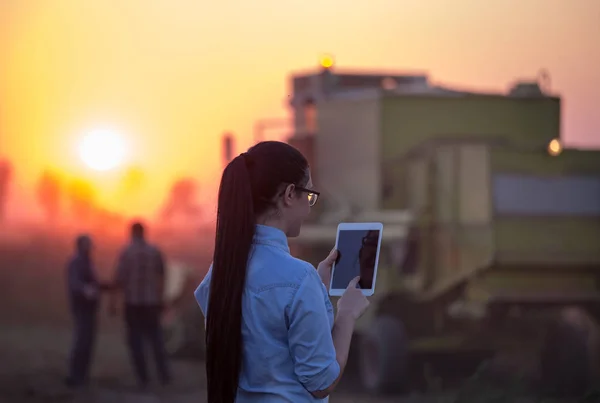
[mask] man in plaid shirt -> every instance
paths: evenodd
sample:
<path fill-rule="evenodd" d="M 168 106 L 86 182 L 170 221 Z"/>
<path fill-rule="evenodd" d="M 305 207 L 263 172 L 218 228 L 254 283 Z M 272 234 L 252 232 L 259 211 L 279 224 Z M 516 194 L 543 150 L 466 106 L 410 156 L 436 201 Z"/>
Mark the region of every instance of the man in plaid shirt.
<path fill-rule="evenodd" d="M 171 378 L 169 369 L 160 320 L 162 308 L 165 276 L 165 267 L 162 254 L 158 248 L 146 242 L 142 223 L 137 222 L 131 226 L 131 242 L 122 251 L 118 260 L 115 285 L 116 290 L 121 291 L 124 298 L 124 312 L 127 329 L 128 344 L 135 372 L 141 386 L 146 386 L 148 382 L 148 376 L 144 351 L 144 342 L 149 342 L 154 353 L 160 379 L 163 384 L 169 383 Z M 114 298 L 111 305 L 114 312 L 116 302 Z"/>

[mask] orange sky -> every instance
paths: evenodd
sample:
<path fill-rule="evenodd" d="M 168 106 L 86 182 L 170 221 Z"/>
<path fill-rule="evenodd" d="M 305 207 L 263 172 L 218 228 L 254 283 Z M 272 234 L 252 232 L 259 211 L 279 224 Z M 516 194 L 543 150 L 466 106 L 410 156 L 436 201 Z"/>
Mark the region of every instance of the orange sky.
<path fill-rule="evenodd" d="M 20 176 L 30 181 L 44 165 L 79 172 L 83 169 L 74 154 L 76 143 L 86 131 L 99 127 L 111 127 L 123 134 L 132 146 L 131 163 L 142 167 L 150 178 L 147 193 L 155 196 L 178 174 L 192 175 L 205 182 L 213 180 L 220 174 L 220 135 L 226 129 L 238 133 L 243 148 L 250 143 L 253 122 L 258 118 L 286 116 L 285 100 L 288 72 L 313 67 L 320 53 L 329 52 L 335 55 L 338 67 L 403 70 L 426 70 L 436 82 L 503 91 L 517 77 L 533 78 L 541 67 L 549 70 L 553 89 L 563 95 L 563 135 L 571 144 L 600 146 L 600 95 L 600 0 L 499 0 L 491 2 L 478 0 L 251 0 L 211 2 L 194 0 L 0 0 L 0 154 L 9 155 L 18 163 Z"/>

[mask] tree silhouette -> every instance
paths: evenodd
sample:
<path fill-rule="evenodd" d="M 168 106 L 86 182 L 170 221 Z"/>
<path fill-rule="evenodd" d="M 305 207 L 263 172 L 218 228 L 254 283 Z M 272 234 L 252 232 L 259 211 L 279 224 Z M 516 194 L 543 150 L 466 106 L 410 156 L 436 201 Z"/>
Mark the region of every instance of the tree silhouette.
<path fill-rule="evenodd" d="M 126 194 L 130 194 L 138 192 L 142 187 L 145 181 L 145 175 L 144 171 L 140 168 L 136 167 L 129 167 L 126 171 L 123 177 L 121 185 L 122 189 Z"/>
<path fill-rule="evenodd" d="M 139 208 L 141 203 L 143 203 L 142 194 L 142 190 L 146 182 L 146 174 L 140 167 L 130 166 L 126 170 L 120 180 L 118 191 L 119 200 L 121 207 L 126 206 L 130 209 L 134 209 Z"/>
<path fill-rule="evenodd" d="M 11 162 L 3 158 L 0 162 L 0 221 L 4 220 L 5 213 L 6 203 L 8 199 L 9 190 L 9 186 L 12 179 L 13 168 Z"/>
<path fill-rule="evenodd" d="M 39 179 L 37 186 L 37 198 L 45 214 L 48 221 L 53 221 L 57 219 L 60 213 L 60 210 L 62 186 L 59 177 L 55 174 L 49 171 L 44 171 Z"/>
<path fill-rule="evenodd" d="M 70 185 L 67 190 L 67 194 L 70 204 L 70 208 L 74 218 L 78 220 L 89 220 L 94 212 L 95 208 L 95 192 L 93 186 L 87 181 L 80 179 L 75 179 Z"/>
<path fill-rule="evenodd" d="M 167 200 L 162 210 L 162 217 L 164 220 L 168 220 L 179 214 L 184 216 L 191 217 L 200 213 L 200 208 L 196 202 L 196 195 L 198 187 L 194 179 L 190 178 L 182 178 L 173 183 Z"/>

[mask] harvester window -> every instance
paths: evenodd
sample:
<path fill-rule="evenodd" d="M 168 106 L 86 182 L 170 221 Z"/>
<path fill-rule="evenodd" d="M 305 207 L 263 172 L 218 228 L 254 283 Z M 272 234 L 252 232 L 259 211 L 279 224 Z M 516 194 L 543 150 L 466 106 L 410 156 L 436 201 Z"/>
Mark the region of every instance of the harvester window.
<path fill-rule="evenodd" d="M 493 193 L 495 213 L 500 215 L 543 216 L 600 216 L 600 176 L 572 176 L 546 177 L 530 175 L 498 174 L 493 177 Z"/>

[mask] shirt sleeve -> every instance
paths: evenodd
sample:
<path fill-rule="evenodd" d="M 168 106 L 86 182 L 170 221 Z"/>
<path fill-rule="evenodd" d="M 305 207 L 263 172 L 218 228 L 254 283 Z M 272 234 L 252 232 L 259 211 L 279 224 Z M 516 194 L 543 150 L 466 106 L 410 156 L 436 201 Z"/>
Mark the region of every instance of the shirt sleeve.
<path fill-rule="evenodd" d="M 327 309 L 324 302 L 320 281 L 309 273 L 302 282 L 294 296 L 289 311 L 289 324 L 288 335 L 291 355 L 294 361 L 295 373 L 299 380 L 309 392 L 314 392 L 324 390 L 331 386 L 340 374 L 340 367 L 336 359 L 336 354 L 329 321 Z"/>
<path fill-rule="evenodd" d="M 164 276 L 165 274 L 165 264 L 164 257 L 161 251 L 157 249 L 156 250 L 156 256 L 157 270 L 159 274 L 159 275 Z"/>
<path fill-rule="evenodd" d="M 123 287 L 126 281 L 126 267 L 127 269 L 126 260 L 126 251 L 122 251 L 119 256 L 117 262 L 115 273 L 115 285 L 120 288 Z"/>
<path fill-rule="evenodd" d="M 210 281 L 212 268 L 212 264 L 204 278 L 194 292 L 194 296 L 196 301 L 200 308 L 205 319 L 207 315 L 210 285 Z"/>

